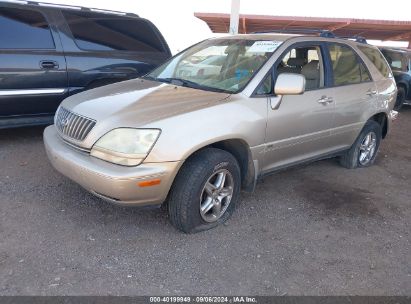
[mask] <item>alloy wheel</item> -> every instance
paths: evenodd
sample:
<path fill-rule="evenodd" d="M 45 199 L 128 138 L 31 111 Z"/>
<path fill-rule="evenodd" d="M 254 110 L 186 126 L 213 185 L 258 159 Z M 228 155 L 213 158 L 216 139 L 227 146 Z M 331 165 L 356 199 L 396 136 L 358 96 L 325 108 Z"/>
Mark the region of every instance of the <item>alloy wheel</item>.
<path fill-rule="evenodd" d="M 377 141 L 377 137 L 375 133 L 373 132 L 369 132 L 364 138 L 360 146 L 359 153 L 359 160 L 360 164 L 364 166 L 368 164 L 373 158 L 376 151 Z"/>
<path fill-rule="evenodd" d="M 221 218 L 228 208 L 232 198 L 234 189 L 234 181 L 232 176 L 230 172 L 224 168 L 213 173 L 211 177 L 206 182 L 201 194 L 200 201 L 200 213 L 203 220 L 207 222 L 214 222 Z"/>

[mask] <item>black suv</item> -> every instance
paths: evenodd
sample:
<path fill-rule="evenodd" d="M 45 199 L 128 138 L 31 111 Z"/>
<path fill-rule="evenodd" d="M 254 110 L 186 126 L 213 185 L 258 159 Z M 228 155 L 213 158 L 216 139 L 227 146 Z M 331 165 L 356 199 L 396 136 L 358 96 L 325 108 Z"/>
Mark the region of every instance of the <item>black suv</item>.
<path fill-rule="evenodd" d="M 395 109 L 398 110 L 405 104 L 411 105 L 411 50 L 388 48 L 381 48 L 381 51 L 386 58 L 393 72 L 396 82 L 398 89 L 397 102 L 396 100 Z"/>
<path fill-rule="evenodd" d="M 68 96 L 88 89 L 141 76 L 159 65 L 171 56 L 167 43 L 157 28 L 149 21 L 134 14 L 80 7 L 59 5 L 27 1 L 12 0 L 14 1 L 0 1 L 0 128 L 50 123 L 57 108 L 62 100 Z"/>

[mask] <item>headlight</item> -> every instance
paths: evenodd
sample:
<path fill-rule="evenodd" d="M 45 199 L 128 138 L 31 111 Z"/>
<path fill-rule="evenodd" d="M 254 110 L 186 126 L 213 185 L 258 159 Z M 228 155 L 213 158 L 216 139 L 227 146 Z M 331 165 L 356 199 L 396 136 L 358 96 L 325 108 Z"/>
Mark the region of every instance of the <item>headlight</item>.
<path fill-rule="evenodd" d="M 155 143 L 159 136 L 161 130 L 155 129 L 144 129 L 122 128 L 118 128 L 109 132 L 100 138 L 94 145 L 91 151 L 91 155 L 97 158 L 105 160 L 114 163 L 126 166 L 138 166 L 146 157 Z"/>

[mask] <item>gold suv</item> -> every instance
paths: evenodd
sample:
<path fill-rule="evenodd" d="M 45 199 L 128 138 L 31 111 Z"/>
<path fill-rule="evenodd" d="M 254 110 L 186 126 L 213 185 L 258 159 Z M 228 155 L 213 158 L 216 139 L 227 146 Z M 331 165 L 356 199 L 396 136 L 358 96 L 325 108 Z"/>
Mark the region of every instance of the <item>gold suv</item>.
<path fill-rule="evenodd" d="M 55 117 L 55 124 L 44 130 L 44 142 L 50 161 L 57 170 L 97 196 L 113 203 L 142 206 L 152 205 L 157 206 L 167 201 L 171 222 L 179 229 L 188 233 L 208 229 L 226 221 L 233 212 L 241 191 L 253 191 L 259 178 L 283 168 L 328 157 L 338 157 L 345 168 L 367 167 L 373 164 L 382 138 L 386 136 L 396 112 L 392 111 L 397 91 L 390 67 L 377 48 L 351 40 L 303 35 L 265 34 L 249 34 L 206 40 L 183 51 L 144 77 L 102 87 L 72 96 L 63 101 Z"/>

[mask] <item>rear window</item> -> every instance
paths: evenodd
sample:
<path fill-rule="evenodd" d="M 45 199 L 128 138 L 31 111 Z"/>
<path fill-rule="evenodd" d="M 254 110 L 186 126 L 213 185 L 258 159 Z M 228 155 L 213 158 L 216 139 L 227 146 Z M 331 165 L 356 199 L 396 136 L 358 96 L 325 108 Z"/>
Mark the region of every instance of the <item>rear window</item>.
<path fill-rule="evenodd" d="M 50 31 L 49 26 L 44 16 L 39 12 L 31 10 L 11 8 L 0 7 L 0 49 L 54 49 L 55 47 L 51 32 Z"/>
<path fill-rule="evenodd" d="M 367 69 L 364 65 L 359 59 L 356 53 L 352 49 L 347 46 L 336 44 L 332 44 L 329 46 L 330 56 L 331 60 L 333 69 L 334 85 L 339 86 L 341 85 L 356 84 L 363 82 L 370 81 L 371 80 Z"/>
<path fill-rule="evenodd" d="M 150 23 L 142 19 L 85 12 L 69 11 L 63 11 L 63 14 L 66 19 L 78 47 L 84 50 L 103 51 L 130 51 L 153 52 L 166 52 L 162 40 L 157 34 Z"/>
<path fill-rule="evenodd" d="M 390 67 L 388 65 L 385 59 L 381 53 L 378 49 L 362 45 L 357 46 L 375 66 L 381 73 L 384 77 L 390 77 L 392 76 Z"/>

